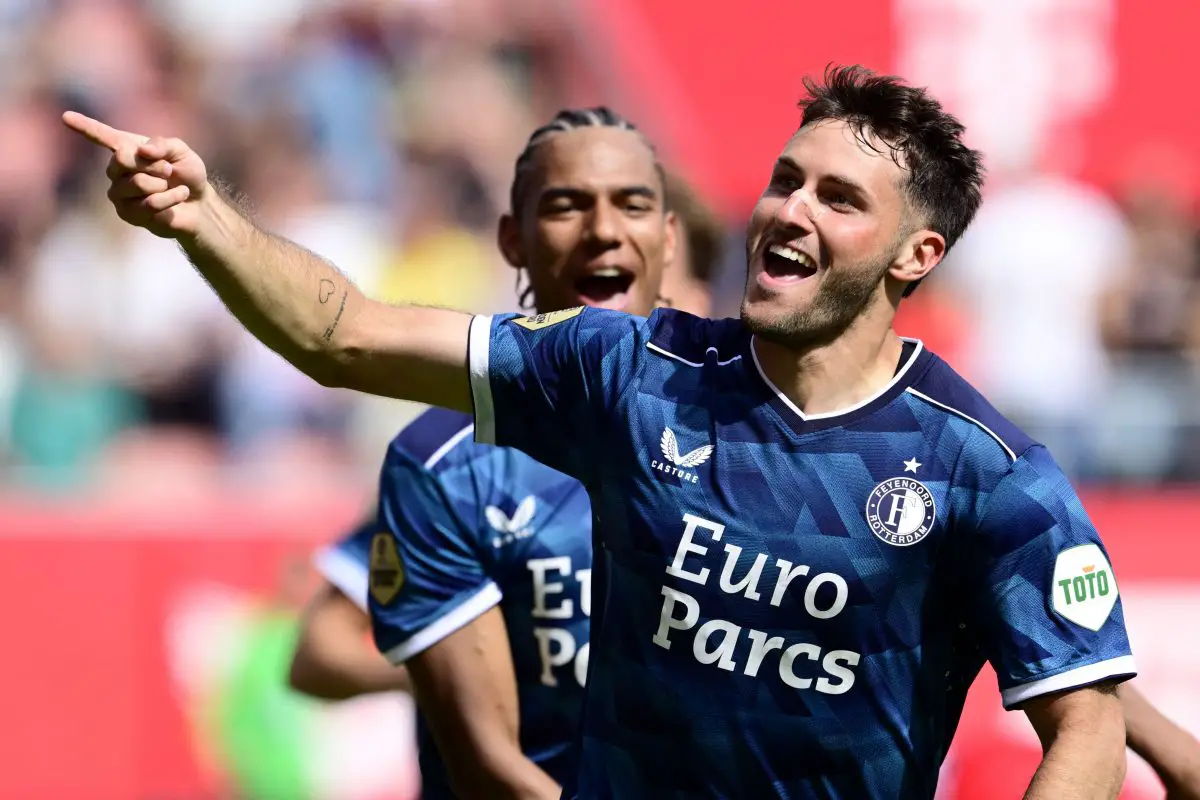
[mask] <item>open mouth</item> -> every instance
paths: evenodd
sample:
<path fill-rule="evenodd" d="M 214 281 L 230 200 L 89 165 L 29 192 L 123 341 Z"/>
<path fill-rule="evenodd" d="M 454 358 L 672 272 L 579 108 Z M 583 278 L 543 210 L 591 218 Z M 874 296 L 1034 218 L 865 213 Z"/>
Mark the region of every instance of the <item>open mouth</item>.
<path fill-rule="evenodd" d="M 633 273 L 618 267 L 605 267 L 591 272 L 575 280 L 575 289 L 582 303 L 589 306 L 622 310 L 626 303 L 629 291 L 635 279 Z"/>
<path fill-rule="evenodd" d="M 817 268 L 816 262 L 807 254 L 790 246 L 779 244 L 775 244 L 768 247 L 763 256 L 764 271 L 768 277 L 779 282 L 798 282 L 816 274 Z"/>

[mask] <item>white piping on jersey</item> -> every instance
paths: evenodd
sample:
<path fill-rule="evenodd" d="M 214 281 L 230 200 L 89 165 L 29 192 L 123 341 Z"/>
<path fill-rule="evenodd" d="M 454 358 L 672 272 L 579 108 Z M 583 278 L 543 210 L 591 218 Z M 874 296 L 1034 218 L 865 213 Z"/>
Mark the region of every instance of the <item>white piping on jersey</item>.
<path fill-rule="evenodd" d="M 689 361 L 656 345 L 652 342 L 648 342 L 646 347 L 660 354 L 676 360 L 686 365 L 699 368 L 704 366 L 704 364 Z M 718 361 L 716 366 L 726 366 L 741 359 L 742 355 L 740 354 L 724 361 Z M 706 356 L 708 352 L 718 352 L 716 347 L 709 346 L 706 351 Z"/>
<path fill-rule="evenodd" d="M 1092 684 L 1109 677 L 1130 676 L 1138 674 L 1133 655 L 1125 655 L 1090 664 L 1045 678 L 1016 686 L 1002 691 L 1002 701 L 1004 709 L 1010 709 L 1034 697 Z"/>
<path fill-rule="evenodd" d="M 425 461 L 424 465 L 426 469 L 431 468 L 438 462 L 467 436 L 474 430 L 474 423 L 468 425 L 448 439 Z"/>
<path fill-rule="evenodd" d="M 985 432 L 999 444 L 1011 460 L 1015 462 L 1017 458 L 1013 450 L 993 431 L 981 422 L 957 409 L 953 408 L 930 397 L 909 386 L 906 391 L 921 399 L 973 424 Z"/>
<path fill-rule="evenodd" d="M 330 545 L 318 550 L 313 559 L 314 565 L 321 576 L 347 596 L 358 607 L 365 612 L 369 611 L 368 604 L 369 575 L 367 567 L 361 562 L 348 555 L 338 547 Z"/>
<path fill-rule="evenodd" d="M 754 347 L 754 337 L 752 337 L 750 349 L 755 366 L 760 376 L 770 389 L 775 392 L 781 401 L 804 421 L 813 421 L 833 418 L 854 412 L 870 404 L 885 394 L 901 381 L 917 359 L 923 349 L 923 343 L 919 340 L 906 337 L 900 337 L 902 341 L 909 342 L 915 345 L 915 349 L 909 359 L 905 364 L 884 387 L 871 396 L 850 407 L 829 412 L 807 415 L 802 411 L 782 392 L 775 385 L 766 374 L 761 365 Z"/>
<path fill-rule="evenodd" d="M 473 594 L 447 613 L 433 620 L 430 624 L 413 634 L 409 638 L 388 650 L 384 655 L 391 664 L 397 665 L 422 652 L 465 626 L 502 601 L 504 593 L 495 582 L 490 580 Z"/>
<path fill-rule="evenodd" d="M 474 419 L 476 426 L 476 441 L 486 444 L 494 444 L 496 433 L 495 411 L 489 376 L 489 363 L 490 335 L 492 316 L 477 315 L 471 318 L 468 336 L 468 362 L 471 392 L 474 405 Z"/>

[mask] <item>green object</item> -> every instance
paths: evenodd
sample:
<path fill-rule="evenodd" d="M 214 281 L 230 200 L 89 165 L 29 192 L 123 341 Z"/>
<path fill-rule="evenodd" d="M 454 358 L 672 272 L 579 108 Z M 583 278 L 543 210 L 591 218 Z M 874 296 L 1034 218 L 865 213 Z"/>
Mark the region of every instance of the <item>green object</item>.
<path fill-rule="evenodd" d="M 249 626 L 244 646 L 216 695 L 216 728 L 225 763 L 240 796 L 249 800 L 310 800 L 315 797 L 312 780 L 306 770 L 304 754 L 309 751 L 307 735 L 313 711 L 308 701 L 290 690 L 285 678 L 298 633 L 298 622 L 293 615 L 264 610 Z"/>

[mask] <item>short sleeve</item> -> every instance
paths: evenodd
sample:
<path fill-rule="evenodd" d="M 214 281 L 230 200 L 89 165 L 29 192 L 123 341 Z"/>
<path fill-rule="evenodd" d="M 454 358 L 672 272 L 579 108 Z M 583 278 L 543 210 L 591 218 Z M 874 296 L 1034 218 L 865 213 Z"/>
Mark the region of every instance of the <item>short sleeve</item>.
<path fill-rule="evenodd" d="M 314 554 L 313 563 L 318 573 L 362 609 L 367 612 L 368 574 L 368 562 L 370 543 L 376 528 L 373 516 L 365 520 L 335 543 L 321 548 Z"/>
<path fill-rule="evenodd" d="M 997 674 L 1005 708 L 1009 709 L 1034 697 L 1113 679 L 1127 679 L 1136 673 L 1125 626 L 1116 577 L 1103 544 L 1070 483 L 1044 448 L 1036 445 L 1020 457 L 987 498 L 970 545 L 969 583 L 976 634 Z"/>
<path fill-rule="evenodd" d="M 475 318 L 471 324 L 469 356 L 477 442 L 517 448 L 550 467 L 588 483 L 596 464 L 596 453 L 602 451 L 609 422 L 625 388 L 632 382 L 640 352 L 638 340 L 648 320 L 619 312 L 589 308 L 579 308 L 528 317 L 509 315 Z"/>
<path fill-rule="evenodd" d="M 476 515 L 473 483 L 468 466 L 435 474 L 394 446 L 386 459 L 381 476 L 378 525 L 370 546 L 370 584 L 369 601 L 374 639 L 379 650 L 394 664 L 402 663 L 474 620 L 502 600 L 501 590 L 489 574 L 481 554 L 478 527 L 470 522 Z"/>

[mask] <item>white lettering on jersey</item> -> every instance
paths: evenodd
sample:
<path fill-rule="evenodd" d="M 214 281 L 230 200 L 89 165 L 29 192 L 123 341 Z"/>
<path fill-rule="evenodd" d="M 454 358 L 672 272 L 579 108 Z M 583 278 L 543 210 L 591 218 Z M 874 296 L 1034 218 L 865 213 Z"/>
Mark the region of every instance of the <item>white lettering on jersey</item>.
<path fill-rule="evenodd" d="M 670 649 L 671 643 L 667 634 L 671 629 L 686 630 L 692 628 L 699 619 L 699 605 L 695 599 L 684 593 L 663 585 L 662 592 L 665 599 L 660 614 L 660 623 L 657 631 L 653 638 L 654 643 L 665 649 Z M 682 617 L 676 619 L 674 612 L 676 603 L 683 605 Z"/>
<path fill-rule="evenodd" d="M 591 568 L 572 571 L 572 561 L 569 555 L 547 558 L 527 560 L 526 565 L 531 574 L 533 593 L 533 607 L 530 614 L 535 618 L 549 620 L 571 620 L 574 615 L 574 599 L 557 596 L 566 594 L 566 585 L 560 581 L 548 581 L 547 574 L 573 575 L 578 587 L 579 610 L 590 618 L 590 590 Z M 588 641 L 580 645 L 571 631 L 562 627 L 538 626 L 532 630 L 537 644 L 542 669 L 539 678 L 543 685 L 553 687 L 560 685 L 554 670 L 573 664 L 573 676 L 579 686 L 585 685 L 590 647 Z"/>
<path fill-rule="evenodd" d="M 726 526 L 711 522 L 690 514 L 685 514 L 683 518 L 686 526 L 672 563 L 667 569 L 668 574 L 685 580 L 704 585 L 708 579 L 709 569 L 704 567 L 697 573 L 687 572 L 684 568 L 684 561 L 689 554 L 702 555 L 707 554 L 707 548 L 694 544 L 692 540 L 697 528 L 702 526 L 710 532 L 714 541 L 719 541 Z"/>
<path fill-rule="evenodd" d="M 826 650 L 814 642 L 788 642 L 784 637 L 752 628 L 747 629 L 726 619 L 712 618 L 697 626 L 701 617 L 700 600 L 686 592 L 664 585 L 661 591 L 663 598 L 658 627 L 651 641 L 669 651 L 678 632 L 694 630 L 690 649 L 697 662 L 730 672 L 740 669 L 747 676 L 757 678 L 768 656 L 779 650 L 777 672 L 780 680 L 789 687 L 832 695 L 845 693 L 853 687 L 861 654 L 843 649 Z M 691 514 L 683 515 L 684 528 L 672 561 L 665 569 L 667 575 L 706 587 L 713 570 L 687 561 L 699 561 L 708 554 L 709 548 L 695 540 L 706 532 L 714 543 L 721 540 L 726 526 Z M 819 572 L 803 584 L 802 607 L 810 618 L 819 621 L 835 618 L 846 608 L 850 588 L 844 577 L 832 572 Z M 726 595 L 743 596 L 747 601 L 760 602 L 759 583 L 770 557 L 760 552 L 738 581 L 734 577 L 743 548 L 725 543 L 725 562 L 716 586 Z M 779 608 L 793 582 L 810 574 L 811 565 L 796 565 L 785 559 L 776 559 L 776 581 L 768 603 Z M 740 666 L 735 655 L 744 629 L 750 650 Z M 832 600 L 822 588 L 827 586 L 833 588 Z"/>
<path fill-rule="evenodd" d="M 538 627 L 534 629 L 534 635 L 537 640 L 542 668 L 540 679 L 544 685 L 553 687 L 559 684 L 553 672 L 553 668 L 568 664 L 576 656 L 576 645 L 575 640 L 571 633 L 563 629 Z"/>
<path fill-rule="evenodd" d="M 793 566 L 791 562 L 785 559 L 778 559 L 776 563 L 779 573 L 771 600 L 771 605 L 778 607 L 781 603 L 789 584 L 796 578 L 806 576 L 810 570 L 807 565 L 799 565 Z"/>
<path fill-rule="evenodd" d="M 534 603 L 531 616 L 541 619 L 570 619 L 575 612 L 571 598 L 562 600 L 553 608 L 547 608 L 547 598 L 551 595 L 563 594 L 565 586 L 562 582 L 547 582 L 547 572 L 553 571 L 562 575 L 569 575 L 571 570 L 571 560 L 569 556 L 533 559 L 526 562 L 526 566 L 533 574 Z"/>
<path fill-rule="evenodd" d="M 703 445 L 685 453 L 680 453 L 677 438 L 673 431 L 669 427 L 665 428 L 660 441 L 660 449 L 665 460 L 651 459 L 651 468 L 694 484 L 698 482 L 698 474 L 686 470 L 699 466 L 708 461 L 712 454 L 714 449 L 713 445 Z"/>
<path fill-rule="evenodd" d="M 718 668 L 728 671 L 733 671 L 736 665 L 733 660 L 733 652 L 742 628 L 728 621 L 717 619 L 706 622 L 698 629 L 693 646 L 693 654 L 700 663 L 705 664 L 717 663 Z M 719 643 L 710 651 L 708 647 L 708 639 L 718 632 L 721 636 Z"/>
<path fill-rule="evenodd" d="M 735 545 L 726 544 L 725 549 L 727 556 L 720 580 L 720 588 L 727 593 L 736 594 L 744 589 L 746 598 L 752 600 L 759 600 L 760 596 L 757 590 L 758 582 L 768 557 L 761 553 L 756 556 L 754 563 L 743 578 L 737 583 L 733 583 L 733 571 L 743 549 Z"/>
<path fill-rule="evenodd" d="M 805 591 L 804 600 L 804 606 L 807 613 L 818 619 L 828 619 L 834 617 L 844 609 L 848 596 L 848 585 L 842 577 L 833 573 L 820 573 L 810 581 Z M 818 609 L 816 603 L 816 591 L 826 583 L 830 583 L 836 588 L 836 598 L 828 609 Z"/>

